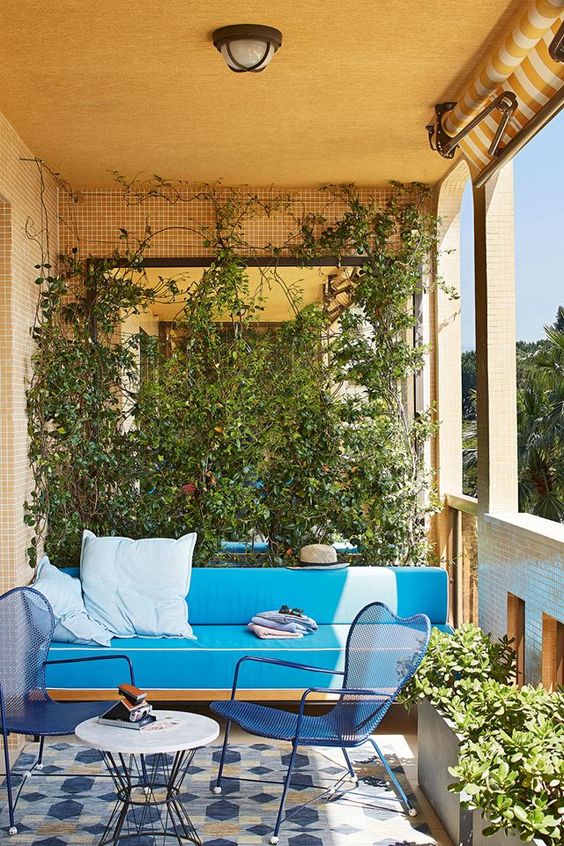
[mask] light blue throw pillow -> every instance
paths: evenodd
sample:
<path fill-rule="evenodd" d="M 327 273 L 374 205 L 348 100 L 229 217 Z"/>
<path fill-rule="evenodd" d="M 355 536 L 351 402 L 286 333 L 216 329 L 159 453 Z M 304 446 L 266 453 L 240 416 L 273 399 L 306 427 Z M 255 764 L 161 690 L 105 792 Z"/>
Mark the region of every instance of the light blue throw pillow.
<path fill-rule="evenodd" d="M 82 595 L 80 580 L 62 572 L 51 564 L 48 557 L 44 556 L 38 564 L 33 587 L 45 596 L 52 607 L 56 622 L 53 640 L 66 643 L 97 644 L 104 646 L 110 646 L 113 633 L 104 626 L 89 617 L 86 611 Z"/>
<path fill-rule="evenodd" d="M 194 638 L 188 619 L 187 596 L 190 584 L 192 557 L 197 537 L 195 533 L 188 534 L 177 540 L 156 538 L 136 540 L 122 537 L 99 537 L 87 530 L 83 531 L 80 570 L 85 607 L 91 617 L 112 630 L 119 638 L 132 636 Z"/>

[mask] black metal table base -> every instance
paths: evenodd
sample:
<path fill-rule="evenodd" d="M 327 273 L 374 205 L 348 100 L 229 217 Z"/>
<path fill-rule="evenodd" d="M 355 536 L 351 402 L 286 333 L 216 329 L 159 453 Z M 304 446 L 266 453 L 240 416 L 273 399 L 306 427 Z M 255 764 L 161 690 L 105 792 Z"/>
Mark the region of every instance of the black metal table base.
<path fill-rule="evenodd" d="M 196 749 L 179 751 L 172 754 L 159 753 L 150 755 L 117 755 L 107 752 L 102 753 L 106 765 L 115 785 L 117 800 L 98 846 L 131 840 L 141 843 L 166 844 L 168 837 L 181 844 L 188 842 L 202 846 L 200 838 L 182 802 L 181 793 L 183 783 Z"/>

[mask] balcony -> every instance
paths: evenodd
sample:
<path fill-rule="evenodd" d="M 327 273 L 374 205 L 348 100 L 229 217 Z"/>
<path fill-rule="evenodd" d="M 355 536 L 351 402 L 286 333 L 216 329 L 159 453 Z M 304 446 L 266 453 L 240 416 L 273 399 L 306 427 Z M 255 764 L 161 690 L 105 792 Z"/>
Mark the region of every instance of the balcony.
<path fill-rule="evenodd" d="M 539 276 L 530 275 L 527 303 L 543 300 L 550 269 L 543 223 L 519 218 L 529 198 L 519 179 L 520 156 L 549 133 L 561 147 L 564 82 L 562 0 L 423 4 L 311 3 L 238 4 L 237 19 L 261 21 L 279 30 L 261 73 L 232 73 L 235 57 L 211 33 L 236 21 L 226 4 L 141 3 L 134 10 L 102 0 L 94 10 L 6 0 L 2 10 L 0 149 L 0 465 L 0 585 L 2 593 L 30 583 L 44 551 L 59 569 L 79 566 L 84 527 L 104 536 L 177 538 L 198 528 L 195 564 L 222 569 L 299 567 L 300 548 L 318 541 L 336 545 L 339 563 L 359 567 L 432 564 L 448 575 L 448 618 L 437 623 L 460 637 L 469 623 L 496 642 L 511 637 L 517 685 L 540 685 L 555 698 L 564 682 L 564 524 L 524 510 L 522 466 L 523 361 L 516 362 L 523 255 L 537 244 Z M 462 835 L 436 816 L 418 783 L 417 750 L 425 748 L 414 717 L 394 706 L 377 735 L 422 812 L 414 820 L 405 815 L 372 761 L 357 758 L 376 809 L 366 810 L 352 796 L 311 806 L 280 842 L 284 846 L 448 842 Z M 108 815 L 107 786 L 81 781 L 77 764 L 93 765 L 69 736 L 45 750 L 52 766 L 72 769 L 66 781 L 37 800 L 47 823 L 26 803 L 18 842 L 27 844 L 98 843 Z M 210 846 L 253 846 L 272 834 L 264 821 L 276 804 L 267 788 L 270 748 L 236 733 L 236 742 L 263 783 L 241 813 L 229 794 L 197 803 L 197 822 Z M 461 354 L 469 321 L 475 326 L 475 497 L 465 493 Z M 562 506 L 561 403 L 556 365 L 543 393 L 551 396 L 555 437 L 538 475 L 524 481 L 553 496 L 553 517 Z M 209 715 L 209 701 L 229 694 L 190 679 L 155 695 L 180 710 Z M 563 176 L 558 150 L 540 211 L 557 221 Z M 526 799 L 520 822 L 549 846 L 559 841 L 550 822 L 544 832 Z M 30 768 L 35 747 L 10 738 L 11 758 Z M 90 700 L 113 686 L 93 684 L 81 693 L 69 687 L 64 698 Z M 323 757 L 309 762 L 320 779 L 328 765 Z M 475 846 L 482 842 L 477 821 L 470 816 Z M 276 691 L 277 707 L 298 697 Z M 210 779 L 194 772 L 201 792 Z M 530 438 L 538 437 L 532 408 Z M 233 47 L 240 60 L 250 45 Z M 271 701 L 257 688 L 256 701 Z"/>

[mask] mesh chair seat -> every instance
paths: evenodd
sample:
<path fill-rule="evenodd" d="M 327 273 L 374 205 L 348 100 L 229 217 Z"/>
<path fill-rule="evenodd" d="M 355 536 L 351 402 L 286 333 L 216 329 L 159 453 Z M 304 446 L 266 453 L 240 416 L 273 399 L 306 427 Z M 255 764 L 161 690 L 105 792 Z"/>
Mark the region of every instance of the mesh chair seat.
<path fill-rule="evenodd" d="M 300 724 L 299 735 L 300 744 L 342 747 L 361 745 L 370 733 L 375 723 L 379 721 L 380 710 L 390 700 L 387 695 L 379 701 L 372 699 L 366 703 L 359 702 L 344 703 L 333 708 L 328 715 L 304 715 Z M 297 738 L 298 714 L 249 702 L 233 700 L 213 702 L 213 712 L 235 722 L 243 729 L 255 735 L 285 741 L 293 741 Z M 351 712 L 354 708 L 354 719 Z"/>
<path fill-rule="evenodd" d="M 41 736 L 52 736 L 72 734 L 79 723 L 90 718 L 99 716 L 115 702 L 92 702 L 74 703 L 70 708 L 68 703 L 61 703 L 48 699 L 38 701 L 27 701 L 12 709 L 6 719 L 6 730 L 11 733 Z"/>

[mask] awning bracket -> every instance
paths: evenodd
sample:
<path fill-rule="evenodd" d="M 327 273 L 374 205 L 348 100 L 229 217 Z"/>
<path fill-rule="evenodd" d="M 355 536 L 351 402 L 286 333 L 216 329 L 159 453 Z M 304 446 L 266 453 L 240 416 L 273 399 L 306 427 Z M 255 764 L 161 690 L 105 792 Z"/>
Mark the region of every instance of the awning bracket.
<path fill-rule="evenodd" d="M 483 120 L 494 111 L 498 110 L 501 114 L 501 119 L 488 151 L 491 157 L 501 153 L 500 143 L 509 122 L 518 106 L 517 96 L 512 91 L 504 91 L 490 103 L 458 133 L 454 136 L 450 136 L 443 127 L 443 117 L 455 108 L 457 102 L 446 102 L 435 105 L 435 122 L 426 127 L 428 133 L 430 146 L 442 156 L 449 159 L 453 158 L 460 142 L 467 135 Z"/>

